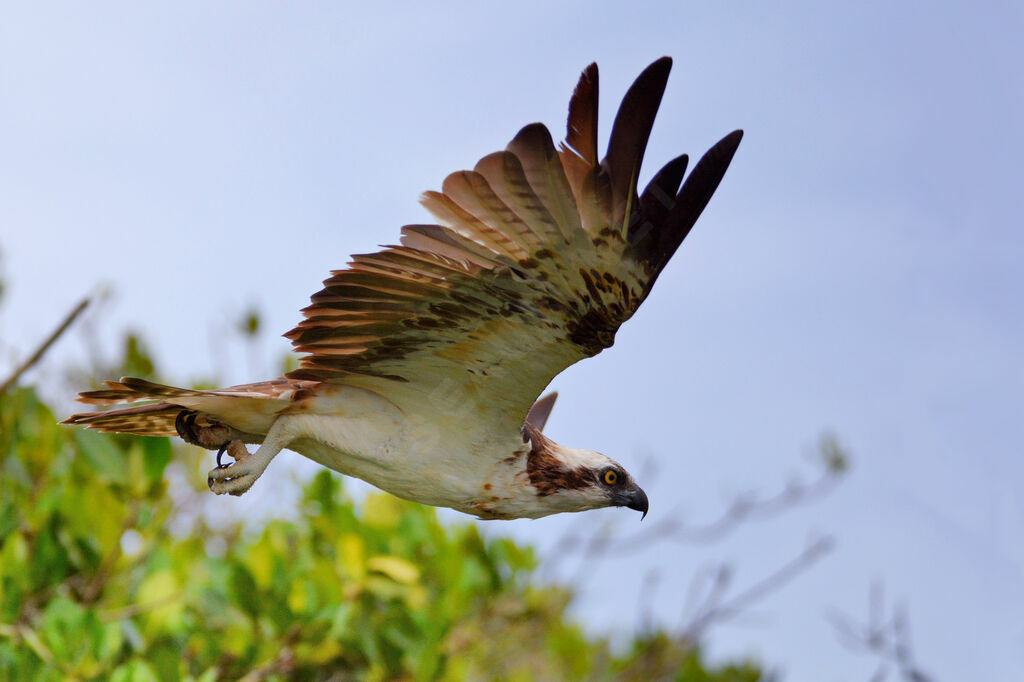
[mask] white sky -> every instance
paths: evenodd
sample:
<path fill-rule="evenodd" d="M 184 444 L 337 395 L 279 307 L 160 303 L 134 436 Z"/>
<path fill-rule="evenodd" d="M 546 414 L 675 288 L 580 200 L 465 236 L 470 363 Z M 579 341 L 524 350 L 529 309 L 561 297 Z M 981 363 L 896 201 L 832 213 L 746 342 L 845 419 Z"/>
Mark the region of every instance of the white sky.
<path fill-rule="evenodd" d="M 654 612 L 665 623 L 677 622 L 691 575 L 713 559 L 736 562 L 741 585 L 788 561 L 812 533 L 832 533 L 837 551 L 758 609 L 765 618 L 714 632 L 714 655 L 754 655 L 792 680 L 860 680 L 874 665 L 843 650 L 823 616 L 832 607 L 863 617 L 872 579 L 909 606 L 916 654 L 941 679 L 1024 679 L 1024 460 L 1020 435 L 1024 402 L 1020 188 L 1024 7 L 1018 3 L 684 3 L 574 3 L 555 10 L 547 3 L 368 6 L 178 3 L 170 5 L 6 3 L 0 13 L 0 266 L 7 288 L 0 314 L 0 360 L 28 351 L 83 294 L 110 285 L 117 297 L 90 321 L 110 350 L 125 328 L 142 330 L 170 378 L 185 381 L 219 374 L 225 384 L 257 379 L 237 344 L 218 342 L 230 316 L 255 303 L 273 333 L 288 331 L 319 282 L 351 254 L 396 241 L 398 226 L 426 220 L 417 194 L 506 143 L 523 124 L 539 119 L 561 137 L 568 97 L 581 68 L 599 62 L 604 136 L 626 86 L 647 63 L 666 53 L 677 60 L 647 154 L 647 176 L 677 152 L 697 155 L 736 126 L 747 133 L 723 186 L 639 313 L 620 333 L 614 348 L 555 379 L 561 397 L 547 430 L 559 442 L 598 449 L 638 470 L 650 454 L 659 472 L 647 482 L 652 520 L 682 506 L 690 520 L 709 519 L 739 490 L 773 491 L 807 467 L 805 457 L 822 429 L 833 428 L 854 455 L 854 471 L 837 494 L 783 518 L 754 524 L 714 547 L 666 546 L 595 564 L 576 613 L 599 629 L 627 631 L 636 624 L 636 597 L 650 568 L 660 573 Z M 549 546 L 567 530 L 617 521 L 617 535 L 637 531 L 635 514 L 612 510 L 501 526 L 520 538 Z M 42 381 L 84 351 L 80 335 L 71 335 L 34 375 Z M 288 347 L 271 333 L 263 343 L 264 366 Z M 282 457 L 272 466 L 283 473 L 299 458 Z"/>

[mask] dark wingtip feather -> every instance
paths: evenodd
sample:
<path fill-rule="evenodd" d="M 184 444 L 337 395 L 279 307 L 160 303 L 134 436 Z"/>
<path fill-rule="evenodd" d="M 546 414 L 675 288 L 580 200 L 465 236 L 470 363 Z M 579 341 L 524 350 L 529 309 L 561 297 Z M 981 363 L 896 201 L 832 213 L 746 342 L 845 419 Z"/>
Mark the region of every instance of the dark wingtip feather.
<path fill-rule="evenodd" d="M 714 194 L 730 164 L 743 136 L 743 130 L 736 130 L 726 136 L 712 147 L 697 163 L 677 195 L 675 204 L 659 231 L 660 238 L 656 247 L 656 254 L 652 254 L 656 268 L 660 269 L 668 260 L 688 234 Z"/>
<path fill-rule="evenodd" d="M 666 163 L 648 184 L 640 198 L 640 213 L 641 219 L 630 225 L 628 239 L 631 244 L 635 244 L 652 232 L 653 226 L 662 224 L 674 206 L 677 194 L 688 164 L 688 154 L 683 154 Z"/>
<path fill-rule="evenodd" d="M 597 138 L 599 77 L 597 63 L 592 63 L 583 70 L 570 100 L 566 142 L 573 150 L 592 165 L 597 165 Z"/>
<path fill-rule="evenodd" d="M 635 80 L 624 97 L 616 116 L 609 141 L 608 151 L 603 163 L 611 178 L 614 206 L 613 218 L 620 223 L 624 220 L 627 206 L 634 196 L 637 179 L 652 127 L 665 89 L 672 64 L 671 57 L 662 57 L 649 65 Z"/>
<path fill-rule="evenodd" d="M 719 185 L 726 172 L 743 137 L 743 130 L 736 130 L 726 136 L 712 147 L 697 163 L 678 194 L 676 205 L 668 220 L 682 220 L 681 224 L 687 232 L 699 217 Z"/>

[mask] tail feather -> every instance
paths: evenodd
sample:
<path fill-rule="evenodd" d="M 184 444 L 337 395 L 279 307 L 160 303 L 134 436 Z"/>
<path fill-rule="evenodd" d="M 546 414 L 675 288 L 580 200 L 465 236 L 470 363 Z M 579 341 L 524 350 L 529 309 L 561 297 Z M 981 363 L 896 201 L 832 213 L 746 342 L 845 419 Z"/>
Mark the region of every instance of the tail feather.
<path fill-rule="evenodd" d="M 202 395 L 204 391 L 199 391 L 168 386 L 133 377 L 122 377 L 119 382 L 109 381 L 104 382 L 108 388 L 104 390 L 86 391 L 79 394 L 77 400 L 84 403 L 103 406 L 137 402 L 141 400 L 174 397 Z"/>
<path fill-rule="evenodd" d="M 225 425 L 247 434 L 265 434 L 280 411 L 288 406 L 298 393 L 313 383 L 285 378 L 211 391 L 203 391 L 169 386 L 133 377 L 122 377 L 118 382 L 106 381 L 106 389 L 79 393 L 78 401 L 98 406 L 130 405 L 124 408 L 72 415 L 61 423 L 80 425 L 103 431 L 156 436 L 176 436 L 175 419 L 184 410 L 197 412 L 196 427 Z"/>
<path fill-rule="evenodd" d="M 179 413 L 185 409 L 180 406 L 167 403 L 155 403 L 120 409 L 101 412 L 75 414 L 60 423 L 78 425 L 108 433 L 112 432 L 152 436 L 177 436 L 175 421 Z"/>

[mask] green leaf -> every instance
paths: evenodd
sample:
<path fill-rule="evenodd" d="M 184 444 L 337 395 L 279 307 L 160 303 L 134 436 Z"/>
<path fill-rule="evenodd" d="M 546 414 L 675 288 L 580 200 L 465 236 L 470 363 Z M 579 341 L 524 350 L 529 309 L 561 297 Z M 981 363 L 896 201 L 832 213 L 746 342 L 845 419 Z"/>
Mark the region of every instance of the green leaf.
<path fill-rule="evenodd" d="M 261 611 L 261 602 L 258 588 L 251 572 L 246 565 L 239 562 L 232 562 L 230 569 L 230 580 L 232 599 L 245 611 L 255 617 Z"/>
<path fill-rule="evenodd" d="M 172 460 L 172 449 L 170 439 L 166 438 L 147 437 L 139 439 L 142 444 L 145 457 L 144 462 L 145 473 L 151 484 L 161 482 L 166 465 Z"/>
<path fill-rule="evenodd" d="M 371 570 L 383 573 L 396 582 L 411 585 L 418 582 L 420 573 L 419 568 L 411 562 L 402 558 L 394 556 L 376 556 L 368 558 L 365 565 Z"/>
<path fill-rule="evenodd" d="M 125 456 L 122 450 L 118 448 L 112 438 L 93 431 L 77 428 L 71 431 L 79 453 L 86 461 L 100 480 L 111 483 L 122 484 L 127 483 L 127 470 Z"/>
<path fill-rule="evenodd" d="M 110 682 L 159 682 L 159 678 L 151 666 L 143 660 L 134 659 L 114 670 L 110 677 Z"/>

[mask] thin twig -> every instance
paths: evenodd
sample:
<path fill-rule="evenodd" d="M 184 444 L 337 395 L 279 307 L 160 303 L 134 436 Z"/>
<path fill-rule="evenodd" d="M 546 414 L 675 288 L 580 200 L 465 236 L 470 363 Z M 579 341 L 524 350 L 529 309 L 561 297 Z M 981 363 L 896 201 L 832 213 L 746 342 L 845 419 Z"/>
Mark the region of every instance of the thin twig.
<path fill-rule="evenodd" d="M 781 492 L 769 497 L 761 497 L 751 494 L 739 494 L 718 519 L 704 525 L 690 525 L 673 515 L 663 518 L 636 534 L 626 538 L 618 539 L 608 548 L 616 552 L 631 551 L 659 540 L 672 540 L 684 543 L 706 544 L 720 540 L 747 520 L 771 518 L 825 496 L 834 489 L 840 477 L 835 471 L 825 469 L 819 478 L 810 483 L 790 483 Z"/>
<path fill-rule="evenodd" d="M 590 533 L 582 533 L 572 526 L 558 542 L 559 552 L 548 559 L 544 567 L 545 574 L 553 574 L 558 564 L 567 557 L 578 555 L 581 561 L 580 572 L 585 574 L 590 561 L 606 555 L 633 552 L 667 540 L 685 544 L 710 544 L 721 540 L 746 522 L 771 518 L 824 497 L 833 491 L 843 476 L 843 471 L 826 466 L 816 479 L 807 483 L 789 483 L 780 491 L 770 496 L 760 496 L 750 493 L 738 495 L 718 518 L 706 524 L 690 524 L 680 519 L 678 513 L 672 513 L 661 519 L 650 523 L 638 533 L 625 537 L 616 536 L 613 525 L 609 523 Z"/>
<path fill-rule="evenodd" d="M 880 584 L 874 584 L 870 592 L 868 622 L 862 625 L 855 622 L 849 617 L 837 611 L 827 614 L 841 643 L 847 648 L 858 653 L 869 653 L 877 657 L 880 665 L 872 679 L 881 682 L 887 678 L 890 667 L 894 666 L 901 679 L 907 682 L 930 682 L 933 678 L 921 670 L 911 651 L 908 616 L 904 607 L 896 606 L 891 617 L 885 617 L 885 601 Z"/>
<path fill-rule="evenodd" d="M 695 642 L 699 640 L 703 632 L 714 622 L 720 622 L 733 618 L 747 610 L 754 604 L 785 585 L 809 568 L 834 548 L 834 540 L 827 536 L 818 539 L 805 548 L 799 555 L 773 573 L 728 599 L 725 595 L 731 582 L 731 572 L 725 565 L 717 572 L 707 596 L 695 615 L 683 629 L 683 639 Z"/>
<path fill-rule="evenodd" d="M 616 535 L 614 524 L 606 523 L 593 531 L 581 531 L 572 525 L 557 542 L 558 551 L 548 555 L 542 567 L 542 577 L 554 576 L 564 562 L 572 558 L 579 558 L 578 580 L 582 581 L 591 573 L 589 566 L 593 560 L 606 556 L 633 552 L 667 541 L 683 544 L 709 544 L 719 541 L 746 523 L 775 517 L 827 496 L 835 489 L 844 476 L 848 465 L 848 458 L 832 436 L 822 436 L 819 448 L 822 470 L 814 479 L 808 482 L 791 481 L 776 493 L 768 495 L 749 493 L 738 494 L 719 517 L 705 524 L 692 524 L 682 520 L 679 512 L 670 512 L 659 520 L 651 521 L 639 532 L 623 537 Z"/>
<path fill-rule="evenodd" d="M 181 601 L 184 596 L 184 592 L 178 592 L 141 604 L 134 604 L 119 608 L 111 609 L 101 612 L 100 616 L 102 621 L 106 623 L 129 619 L 141 614 L 153 611 L 162 607 L 170 605 Z"/>
<path fill-rule="evenodd" d="M 0 386 L 0 394 L 4 393 L 17 382 L 21 375 L 37 363 L 53 344 L 70 326 L 87 307 L 90 302 L 90 298 L 85 298 L 68 314 L 60 325 L 32 355 L 16 369 L 12 375 Z"/>

